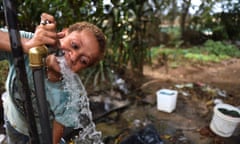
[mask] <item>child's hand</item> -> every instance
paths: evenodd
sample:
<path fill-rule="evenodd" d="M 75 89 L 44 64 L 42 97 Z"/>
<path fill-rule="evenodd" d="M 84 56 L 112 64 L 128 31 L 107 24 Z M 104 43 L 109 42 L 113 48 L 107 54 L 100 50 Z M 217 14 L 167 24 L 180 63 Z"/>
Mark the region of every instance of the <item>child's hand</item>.
<path fill-rule="evenodd" d="M 28 52 L 29 49 L 36 46 L 46 45 L 50 45 L 54 46 L 57 45 L 59 38 L 60 38 L 64 37 L 64 33 L 61 32 L 59 33 L 56 32 L 56 22 L 53 16 L 46 13 L 43 13 L 41 16 L 41 21 L 39 25 L 36 28 L 33 38 L 26 42 L 24 47 L 24 51 L 27 52 Z"/>

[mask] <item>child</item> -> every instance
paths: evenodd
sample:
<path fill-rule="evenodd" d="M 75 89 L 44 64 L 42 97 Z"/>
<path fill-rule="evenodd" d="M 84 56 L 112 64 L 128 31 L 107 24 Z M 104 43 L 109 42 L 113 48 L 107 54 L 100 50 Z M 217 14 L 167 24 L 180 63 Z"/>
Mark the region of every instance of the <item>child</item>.
<path fill-rule="evenodd" d="M 29 82 L 33 84 L 31 68 L 29 66 L 28 53 L 29 49 L 36 46 L 45 45 L 57 46 L 63 53 L 67 64 L 73 72 L 77 72 L 98 62 L 104 55 L 106 39 L 104 35 L 100 29 L 94 25 L 86 22 L 82 22 L 76 23 L 63 30 L 62 32 L 56 33 L 56 22 L 53 16 L 46 13 L 41 14 L 41 24 L 37 26 L 34 34 L 29 32 L 21 31 L 20 33 L 22 37 L 21 39 L 23 50 L 26 55 L 24 55 L 27 74 Z M 27 124 L 24 113 L 23 102 L 17 91 L 18 86 L 15 77 L 16 73 L 14 68 L 13 61 L 8 33 L 0 31 L 0 36 L 2 39 L 0 42 L 0 60 L 9 60 L 9 72 L 6 84 L 6 92 L 3 97 L 4 112 L 5 116 L 5 121 L 8 144 L 25 143 L 29 143 Z M 69 113 L 77 115 L 77 110 L 65 108 L 69 100 L 68 98 L 69 94 L 63 90 L 62 73 L 61 75 L 59 64 L 56 58 L 55 54 L 51 54 L 46 57 L 46 63 L 47 69 L 46 74 L 46 95 L 52 115 L 50 116 L 53 129 L 53 144 L 58 144 L 63 134 L 64 128 L 67 127 L 75 128 L 76 124 L 67 119 Z M 34 87 L 30 83 L 31 97 L 34 98 Z"/>

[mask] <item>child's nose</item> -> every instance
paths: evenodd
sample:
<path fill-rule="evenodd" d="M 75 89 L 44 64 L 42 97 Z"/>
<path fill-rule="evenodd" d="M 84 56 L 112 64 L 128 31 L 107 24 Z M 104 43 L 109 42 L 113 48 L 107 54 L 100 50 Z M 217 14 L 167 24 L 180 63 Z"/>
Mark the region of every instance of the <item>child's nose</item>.
<path fill-rule="evenodd" d="M 76 53 L 72 53 L 71 57 L 71 61 L 74 66 L 77 62 L 78 58 L 78 57 Z"/>

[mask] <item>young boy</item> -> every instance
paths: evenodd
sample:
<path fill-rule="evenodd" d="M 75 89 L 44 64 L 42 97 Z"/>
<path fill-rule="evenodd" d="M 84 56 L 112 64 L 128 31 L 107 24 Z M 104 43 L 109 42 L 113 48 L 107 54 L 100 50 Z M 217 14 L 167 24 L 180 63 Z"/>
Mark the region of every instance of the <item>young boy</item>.
<path fill-rule="evenodd" d="M 32 47 L 46 45 L 56 46 L 63 52 L 67 64 L 73 72 L 77 72 L 98 62 L 104 55 L 106 39 L 101 30 L 96 26 L 86 22 L 82 22 L 76 23 L 63 30 L 62 32 L 56 33 L 56 22 L 53 16 L 46 13 L 41 14 L 41 24 L 37 26 L 34 34 L 32 33 L 21 31 L 20 33 L 22 37 L 21 39 L 23 50 L 26 55 L 24 55 L 28 79 L 32 84 L 32 74 L 29 64 L 28 52 Z M 15 76 L 16 74 L 13 61 L 8 33 L 0 31 L 0 36 L 2 39 L 0 42 L 0 60 L 9 60 L 9 72 L 6 84 L 6 92 L 3 97 L 4 112 L 5 116 L 5 121 L 8 144 L 25 143 L 29 143 L 27 124 L 24 113 L 23 106 L 23 102 L 17 91 L 17 84 Z M 52 115 L 50 116 L 53 129 L 53 144 L 58 144 L 64 132 L 64 127 L 76 128 L 76 124 L 67 119 L 69 113 L 77 115 L 78 110 L 71 109 L 67 109 L 65 104 L 70 100 L 67 98 L 69 94 L 63 90 L 63 83 L 61 80 L 62 75 L 61 74 L 59 64 L 56 58 L 55 54 L 51 54 L 46 57 L 47 74 L 46 79 L 46 95 Z M 34 89 L 33 85 L 29 85 L 32 93 L 31 97 L 34 97 Z"/>

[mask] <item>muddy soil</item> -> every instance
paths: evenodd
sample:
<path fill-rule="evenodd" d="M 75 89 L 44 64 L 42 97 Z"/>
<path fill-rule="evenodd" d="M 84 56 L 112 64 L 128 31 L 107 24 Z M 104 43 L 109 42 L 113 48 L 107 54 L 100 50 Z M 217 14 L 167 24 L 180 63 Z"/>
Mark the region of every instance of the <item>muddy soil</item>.
<path fill-rule="evenodd" d="M 240 105 L 240 59 L 231 59 L 219 63 L 197 64 L 186 65 L 176 68 L 168 68 L 168 72 L 164 66 L 156 67 L 152 67 L 146 66 L 144 69 L 144 78 L 142 78 L 138 84 L 141 92 L 132 94 L 135 100 L 128 108 L 116 113 L 111 114 L 109 117 L 108 122 L 98 122 L 97 127 L 102 131 L 104 136 L 109 138 L 109 135 L 112 139 L 106 143 L 117 143 L 133 133 L 133 131 L 150 123 L 154 125 L 165 144 L 240 144 L 240 128 L 238 126 L 232 136 L 228 138 L 221 137 L 213 133 L 209 128 L 213 113 L 214 101 L 217 99 L 229 104 L 239 107 Z M 157 110 L 156 101 L 156 91 L 164 88 L 175 90 L 179 91 L 176 106 L 176 108 L 173 112 L 169 113 Z"/>

